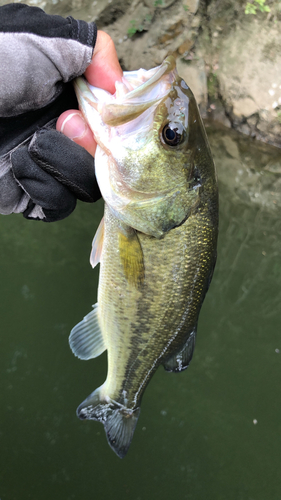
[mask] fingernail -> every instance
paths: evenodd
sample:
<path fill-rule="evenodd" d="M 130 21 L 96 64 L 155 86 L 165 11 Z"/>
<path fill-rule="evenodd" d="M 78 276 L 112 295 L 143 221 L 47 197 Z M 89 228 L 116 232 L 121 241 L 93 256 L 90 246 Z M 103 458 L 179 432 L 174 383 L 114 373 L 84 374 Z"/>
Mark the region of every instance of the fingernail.
<path fill-rule="evenodd" d="M 81 116 L 78 112 L 74 112 L 66 117 L 66 118 L 63 122 L 61 128 L 61 132 L 71 139 L 75 139 L 83 137 L 86 131 L 87 127 L 85 122 Z"/>

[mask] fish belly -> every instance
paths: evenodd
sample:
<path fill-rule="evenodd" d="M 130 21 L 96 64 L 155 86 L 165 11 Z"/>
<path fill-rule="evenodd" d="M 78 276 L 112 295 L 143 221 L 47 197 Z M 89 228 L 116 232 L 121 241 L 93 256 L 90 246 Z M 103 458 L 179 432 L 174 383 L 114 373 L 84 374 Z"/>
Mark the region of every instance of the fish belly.
<path fill-rule="evenodd" d="M 197 214 L 188 218 L 182 225 L 170 231 L 160 240 L 141 233 L 137 233 L 143 257 L 144 269 L 144 278 L 141 283 L 129 282 L 125 274 L 123 263 L 120 257 L 119 240 L 120 227 L 119 222 L 106 206 L 105 213 L 105 231 L 100 276 L 98 303 L 101 325 L 108 352 L 108 376 L 103 388 L 103 397 L 111 399 L 133 410 L 139 406 L 143 391 L 159 364 L 163 363 L 169 370 L 169 360 L 181 352 L 187 344 L 190 337 L 195 338 L 197 320 L 214 264 L 216 243 L 216 231 L 208 218 Z M 174 359 L 174 371 L 179 371 L 187 366 L 177 366 Z"/>
<path fill-rule="evenodd" d="M 215 263 L 216 251 L 217 225 L 213 224 L 208 212 L 201 210 L 191 216 L 180 226 L 170 231 L 163 237 L 159 239 L 136 232 L 129 228 L 133 237 L 125 238 L 128 248 L 124 248 L 124 237 L 122 224 L 105 205 L 103 242 L 97 307 L 90 315 L 96 325 L 96 312 L 102 337 L 96 347 L 101 353 L 106 347 L 108 355 L 108 373 L 105 383 L 91 394 L 77 409 L 78 418 L 96 420 L 103 423 L 109 445 L 121 459 L 125 456 L 129 448 L 139 416 L 141 399 L 145 388 L 156 369 L 161 363 L 168 371 L 180 371 L 188 366 L 193 353 L 198 316 L 209 284 Z M 129 259 L 136 260 L 135 265 L 128 265 Z M 139 278 L 130 275 L 135 271 Z"/>

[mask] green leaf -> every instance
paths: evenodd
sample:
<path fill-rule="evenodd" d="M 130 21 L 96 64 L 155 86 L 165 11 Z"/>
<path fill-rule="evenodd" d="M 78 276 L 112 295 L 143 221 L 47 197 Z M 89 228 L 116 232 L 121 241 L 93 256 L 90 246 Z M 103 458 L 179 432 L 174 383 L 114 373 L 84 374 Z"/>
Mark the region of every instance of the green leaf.
<path fill-rule="evenodd" d="M 256 9 L 258 8 L 254 5 L 248 2 L 245 9 L 245 14 L 256 14 Z"/>

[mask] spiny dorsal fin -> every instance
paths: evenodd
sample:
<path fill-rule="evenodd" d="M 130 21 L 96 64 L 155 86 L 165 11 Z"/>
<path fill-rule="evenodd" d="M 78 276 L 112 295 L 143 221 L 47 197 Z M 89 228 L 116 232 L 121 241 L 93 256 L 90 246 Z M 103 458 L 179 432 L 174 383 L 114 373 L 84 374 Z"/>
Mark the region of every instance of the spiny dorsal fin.
<path fill-rule="evenodd" d="M 75 356 L 83 360 L 87 360 L 98 356 L 107 349 L 106 348 L 101 330 L 99 325 L 98 318 L 98 304 L 95 304 L 92 311 L 79 323 L 73 328 L 71 332 L 69 337 L 69 341 L 70 347 Z"/>
<path fill-rule="evenodd" d="M 104 218 L 103 216 L 99 225 L 93 240 L 92 244 L 92 248 L 90 258 L 90 262 L 92 267 L 94 268 L 100 261 L 102 251 L 104 234 Z"/>
<path fill-rule="evenodd" d="M 125 276 L 128 282 L 133 285 L 137 288 L 143 283 L 145 274 L 144 267 L 143 254 L 141 246 L 139 239 L 135 230 L 129 227 L 122 227 L 119 232 L 119 251 L 121 262 L 122 262 Z"/>
<path fill-rule="evenodd" d="M 195 345 L 196 333 L 196 326 L 190 335 L 186 343 L 181 351 L 173 355 L 164 362 L 163 365 L 166 371 L 173 372 L 179 372 L 185 370 L 189 365 L 191 361 L 193 354 Z"/>

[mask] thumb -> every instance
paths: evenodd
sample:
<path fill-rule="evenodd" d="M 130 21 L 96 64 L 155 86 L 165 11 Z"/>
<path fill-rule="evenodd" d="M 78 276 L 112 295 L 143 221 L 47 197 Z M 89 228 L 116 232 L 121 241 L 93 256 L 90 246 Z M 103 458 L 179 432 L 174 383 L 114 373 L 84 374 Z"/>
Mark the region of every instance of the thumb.
<path fill-rule="evenodd" d="M 115 46 L 113 41 L 109 35 L 102 31 L 98 30 L 96 45 L 95 46 L 91 64 L 87 68 L 84 74 L 91 85 L 104 89 L 111 93 L 115 93 L 115 82 L 122 80 L 123 71 L 119 63 Z"/>
<path fill-rule="evenodd" d="M 77 110 L 68 110 L 61 114 L 57 121 L 56 125 L 56 129 L 61 132 L 68 137 L 78 144 L 83 147 L 93 156 L 95 155 L 96 145 L 93 134 L 89 126 L 85 121 L 81 112 Z"/>

